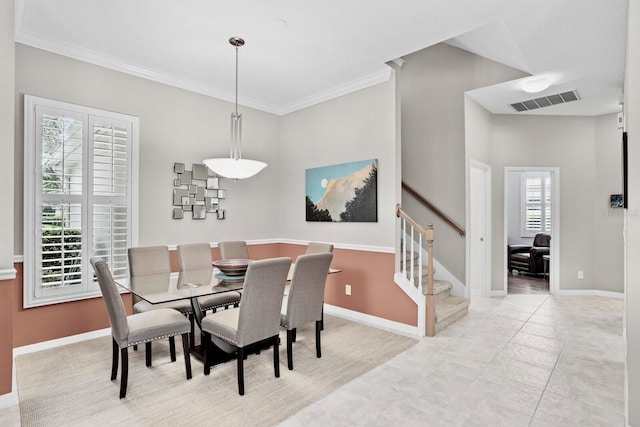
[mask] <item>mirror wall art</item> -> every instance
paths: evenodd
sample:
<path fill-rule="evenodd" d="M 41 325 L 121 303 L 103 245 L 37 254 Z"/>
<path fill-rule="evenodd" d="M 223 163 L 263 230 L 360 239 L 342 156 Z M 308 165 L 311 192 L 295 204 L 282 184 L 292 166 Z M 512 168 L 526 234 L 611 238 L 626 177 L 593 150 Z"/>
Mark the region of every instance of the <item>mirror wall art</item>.
<path fill-rule="evenodd" d="M 183 219 L 186 215 L 195 220 L 202 220 L 207 218 L 207 214 L 211 214 L 219 220 L 226 219 L 226 211 L 220 208 L 220 202 L 226 198 L 226 190 L 220 188 L 220 177 L 209 175 L 209 169 L 203 164 L 192 164 L 191 170 L 186 170 L 185 163 L 174 163 L 174 172 L 176 176 L 173 182 L 173 219 Z"/>

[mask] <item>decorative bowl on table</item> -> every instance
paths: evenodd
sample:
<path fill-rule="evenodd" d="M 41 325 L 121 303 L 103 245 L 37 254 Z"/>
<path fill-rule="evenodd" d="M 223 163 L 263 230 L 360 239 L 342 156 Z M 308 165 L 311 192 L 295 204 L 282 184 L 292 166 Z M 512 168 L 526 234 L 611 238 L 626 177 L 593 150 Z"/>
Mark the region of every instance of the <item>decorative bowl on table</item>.
<path fill-rule="evenodd" d="M 219 269 L 221 273 L 227 276 L 243 276 L 246 272 L 248 265 L 251 260 L 247 259 L 224 259 L 224 260 L 213 261 L 213 266 Z"/>

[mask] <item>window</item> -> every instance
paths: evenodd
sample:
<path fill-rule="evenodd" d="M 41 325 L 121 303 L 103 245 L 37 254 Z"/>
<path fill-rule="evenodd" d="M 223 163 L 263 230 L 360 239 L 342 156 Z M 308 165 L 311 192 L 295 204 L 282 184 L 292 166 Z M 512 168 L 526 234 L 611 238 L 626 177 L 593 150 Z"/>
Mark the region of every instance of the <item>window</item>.
<path fill-rule="evenodd" d="M 135 243 L 134 233 L 137 223 L 137 176 L 132 173 L 132 165 L 137 163 L 139 118 L 25 95 L 25 143 L 24 306 L 28 307 L 92 297 L 101 294 L 88 259 L 92 256 L 99 256 L 107 260 L 116 279 L 127 276 L 127 248 Z"/>
<path fill-rule="evenodd" d="M 542 232 L 551 233 L 551 183 L 550 174 L 541 172 L 537 173 L 523 173 L 521 179 L 522 215 L 521 214 L 522 234 L 523 237 L 532 237 L 537 233 Z"/>

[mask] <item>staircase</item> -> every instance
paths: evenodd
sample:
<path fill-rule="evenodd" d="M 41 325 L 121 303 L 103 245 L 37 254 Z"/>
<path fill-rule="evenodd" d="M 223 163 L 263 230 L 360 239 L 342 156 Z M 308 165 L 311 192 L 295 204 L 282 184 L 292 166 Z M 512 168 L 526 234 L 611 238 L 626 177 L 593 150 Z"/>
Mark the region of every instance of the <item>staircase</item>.
<path fill-rule="evenodd" d="M 435 297 L 435 333 L 439 332 L 456 321 L 462 318 L 468 314 L 469 300 L 465 298 L 451 295 L 450 291 L 453 285 L 448 281 L 442 280 L 433 279 L 433 293 Z M 427 265 L 418 266 L 419 258 L 418 252 L 405 252 L 405 256 L 401 261 L 401 271 L 405 262 L 408 264 L 407 271 L 413 270 L 414 286 L 418 288 L 420 282 L 425 283 L 428 279 L 429 270 Z M 422 287 L 422 295 L 427 296 L 427 286 Z M 436 274 L 436 270 L 434 266 L 433 271 L 434 277 Z M 413 263 L 414 269 L 409 268 Z M 421 272 L 422 277 L 419 276 Z"/>
<path fill-rule="evenodd" d="M 433 267 L 433 226 L 423 228 L 414 221 L 398 206 L 396 210 L 397 214 L 400 219 L 401 235 L 399 267 L 395 275 L 395 282 L 418 304 L 418 329 L 423 336 L 433 336 L 451 324 L 468 314 L 469 299 L 451 295 L 452 282 L 434 279 L 435 271 Z M 426 262 L 422 260 L 426 250 Z M 424 239 L 427 243 L 422 245 Z"/>

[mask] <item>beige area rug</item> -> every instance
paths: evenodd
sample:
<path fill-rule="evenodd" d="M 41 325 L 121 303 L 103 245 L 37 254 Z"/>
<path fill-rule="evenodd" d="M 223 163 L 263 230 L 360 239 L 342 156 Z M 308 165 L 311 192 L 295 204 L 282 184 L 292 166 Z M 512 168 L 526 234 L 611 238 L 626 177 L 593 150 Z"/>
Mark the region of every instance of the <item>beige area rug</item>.
<path fill-rule="evenodd" d="M 209 376 L 204 376 L 202 363 L 192 357 L 193 379 L 186 381 L 180 340 L 176 340 L 178 359 L 174 364 L 169 361 L 168 341 L 154 343 L 153 368 L 145 368 L 144 351 L 129 351 L 129 382 L 126 399 L 118 399 L 120 375 L 115 382 L 110 382 L 111 350 L 110 336 L 16 357 L 16 369 L 22 426 L 108 426 L 125 425 L 148 426 L 209 425 L 224 426 L 275 425 L 311 403 L 327 395 L 342 385 L 390 359 L 415 344 L 417 340 L 326 315 L 322 341 L 322 358 L 316 359 L 313 325 L 298 331 L 298 340 L 294 345 L 294 371 L 289 371 L 286 366 L 286 333 L 281 333 L 280 360 L 281 378 L 274 378 L 272 350 L 250 355 L 245 362 L 245 396 L 237 394 L 236 361 L 213 367 Z"/>

